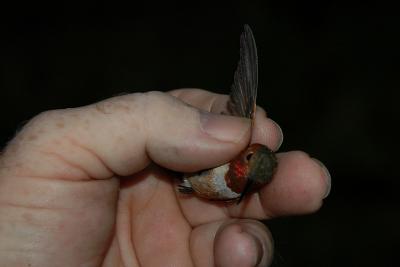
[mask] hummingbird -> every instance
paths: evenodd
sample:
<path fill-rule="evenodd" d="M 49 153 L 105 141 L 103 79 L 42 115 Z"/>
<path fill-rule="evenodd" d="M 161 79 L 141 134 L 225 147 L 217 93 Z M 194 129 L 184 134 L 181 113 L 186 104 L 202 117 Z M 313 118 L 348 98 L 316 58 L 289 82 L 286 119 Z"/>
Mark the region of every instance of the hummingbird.
<path fill-rule="evenodd" d="M 256 143 L 251 144 L 238 155 L 229 162 L 217 167 L 190 174 L 184 174 L 182 181 L 178 186 L 178 190 L 182 193 L 191 194 L 210 200 L 237 201 L 239 204 L 246 194 L 253 191 L 270 182 L 277 166 L 277 160 L 274 152 L 265 145 Z M 257 50 L 254 36 L 249 26 L 246 24 L 240 38 L 240 58 L 234 76 L 234 80 L 231 88 L 230 97 L 227 105 L 228 115 L 243 117 L 251 119 L 251 127 L 253 130 L 255 117 L 258 80 L 258 63 Z"/>

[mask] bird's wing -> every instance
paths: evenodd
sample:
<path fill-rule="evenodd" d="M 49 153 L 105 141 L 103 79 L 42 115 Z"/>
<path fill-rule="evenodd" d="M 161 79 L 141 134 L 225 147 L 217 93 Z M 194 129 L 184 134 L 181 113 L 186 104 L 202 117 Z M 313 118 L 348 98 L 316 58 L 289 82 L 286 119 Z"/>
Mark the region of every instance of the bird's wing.
<path fill-rule="evenodd" d="M 231 115 L 239 116 L 254 119 L 255 113 L 257 92 L 258 80 L 258 64 L 256 43 L 252 32 L 249 26 L 245 24 L 244 31 L 240 38 L 240 57 L 237 68 L 234 75 L 234 79 L 230 94 L 230 99 L 228 103 L 228 110 Z"/>

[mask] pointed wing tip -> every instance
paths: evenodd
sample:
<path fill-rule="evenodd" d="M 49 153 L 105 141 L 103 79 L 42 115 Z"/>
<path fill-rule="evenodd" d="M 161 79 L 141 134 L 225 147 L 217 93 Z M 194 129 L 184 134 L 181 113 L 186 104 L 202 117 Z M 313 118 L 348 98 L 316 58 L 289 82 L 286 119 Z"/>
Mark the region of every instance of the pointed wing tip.
<path fill-rule="evenodd" d="M 249 25 L 245 23 L 244 30 L 241 35 L 240 40 L 240 57 L 237 68 L 235 72 L 234 79 L 231 89 L 230 97 L 230 101 L 228 105 L 229 112 L 233 115 L 254 119 L 254 112 L 256 103 L 258 76 L 258 67 L 257 50 L 254 37 Z"/>
<path fill-rule="evenodd" d="M 244 24 L 244 31 L 247 32 L 252 32 L 251 28 L 250 28 L 249 24 Z"/>
<path fill-rule="evenodd" d="M 251 28 L 248 24 L 244 24 L 244 29 L 243 33 L 244 35 L 248 35 L 252 37 L 253 39 L 254 37 L 253 32 Z"/>

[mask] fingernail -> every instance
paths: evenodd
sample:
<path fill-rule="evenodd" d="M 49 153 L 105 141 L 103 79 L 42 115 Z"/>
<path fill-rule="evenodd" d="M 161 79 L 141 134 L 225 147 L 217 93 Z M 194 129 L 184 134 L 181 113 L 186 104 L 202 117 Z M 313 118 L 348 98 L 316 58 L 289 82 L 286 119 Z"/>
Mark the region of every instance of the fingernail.
<path fill-rule="evenodd" d="M 252 237 L 255 247 L 256 253 L 257 251 L 256 257 L 254 260 L 254 266 L 264 266 L 270 265 L 267 263 L 271 263 L 272 259 L 273 251 L 273 240 L 271 235 L 267 228 L 262 223 L 258 222 L 257 223 L 249 221 L 248 223 L 244 222 L 242 226 L 243 231 Z"/>
<path fill-rule="evenodd" d="M 326 192 L 322 199 L 324 199 L 329 196 L 331 189 L 331 176 L 328 170 L 324 164 L 320 161 L 318 159 L 312 158 L 312 159 L 320 165 L 325 175 L 324 176 L 327 188 L 326 187 Z"/>
<path fill-rule="evenodd" d="M 278 142 L 278 144 L 276 148 L 276 150 L 280 150 L 278 149 L 280 148 L 282 144 L 284 139 L 283 132 L 279 124 L 272 120 L 271 120 L 276 126 L 279 131 L 279 138 L 280 138 Z"/>
<path fill-rule="evenodd" d="M 235 117 L 231 116 L 219 115 L 207 112 L 200 112 L 200 119 L 202 130 L 212 137 L 221 141 L 228 142 L 232 142 L 236 143 L 241 141 L 246 135 L 250 133 L 251 122 L 248 118 Z"/>
<path fill-rule="evenodd" d="M 262 260 L 264 255 L 263 255 L 264 253 L 263 246 L 259 238 L 252 233 L 250 232 L 246 232 L 252 237 L 254 244 L 254 245 L 256 252 L 255 259 L 254 257 L 252 266 L 258 266 Z"/>

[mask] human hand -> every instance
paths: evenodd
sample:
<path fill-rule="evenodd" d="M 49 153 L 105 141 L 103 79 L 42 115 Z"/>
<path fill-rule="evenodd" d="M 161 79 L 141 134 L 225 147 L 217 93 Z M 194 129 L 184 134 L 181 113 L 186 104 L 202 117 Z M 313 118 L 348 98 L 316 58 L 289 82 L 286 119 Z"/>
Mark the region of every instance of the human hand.
<path fill-rule="evenodd" d="M 303 152 L 278 153 L 279 166 L 272 182 L 257 192 L 246 197 L 239 205 L 216 202 L 181 195 L 175 190 L 174 173 L 160 168 L 155 164 L 174 171 L 189 172 L 212 167 L 227 162 L 241 151 L 249 141 L 265 144 L 274 150 L 280 146 L 282 135 L 278 125 L 266 117 L 262 109 L 257 110 L 255 128 L 250 137 L 250 123 L 247 119 L 213 114 L 199 110 L 221 113 L 229 97 L 195 89 L 183 89 L 167 93 L 153 92 L 119 96 L 85 107 L 44 112 L 30 121 L 6 147 L 0 159 L 0 266 L 24 266 L 37 267 L 86 266 L 267 266 L 271 262 L 273 251 L 272 238 L 265 226 L 256 220 L 278 216 L 313 212 L 321 206 L 323 198 L 329 193 L 330 179 L 326 169 Z"/>

